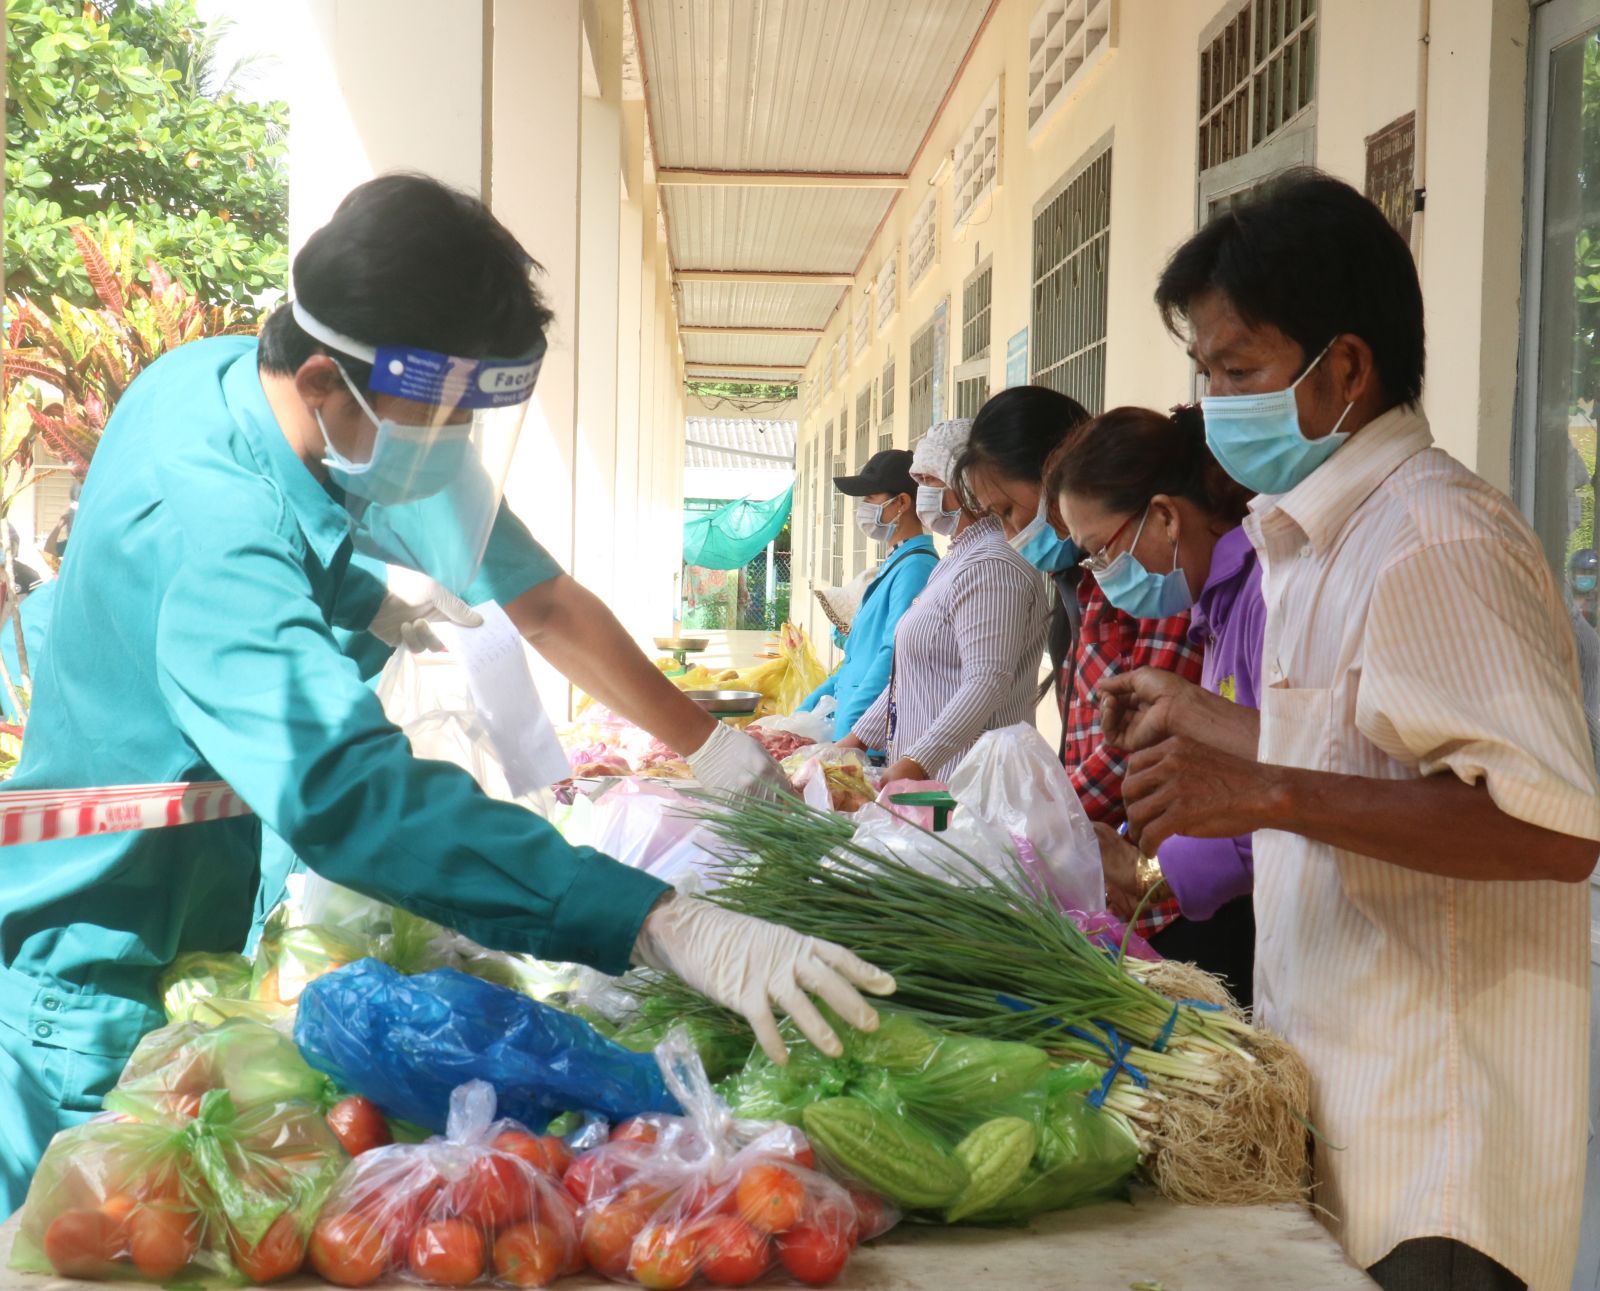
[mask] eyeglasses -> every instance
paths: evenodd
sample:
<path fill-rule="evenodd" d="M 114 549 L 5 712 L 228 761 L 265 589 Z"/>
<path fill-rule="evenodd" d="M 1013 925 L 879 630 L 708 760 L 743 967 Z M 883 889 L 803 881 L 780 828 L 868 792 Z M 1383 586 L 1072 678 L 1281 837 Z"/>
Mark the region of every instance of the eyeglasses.
<path fill-rule="evenodd" d="M 1116 557 L 1111 554 L 1111 549 L 1118 539 L 1136 519 L 1140 519 L 1142 532 L 1143 517 L 1148 513 L 1148 504 L 1143 511 L 1130 515 L 1098 551 L 1082 559 L 1078 564 L 1081 569 L 1093 575 L 1098 575 L 1104 572 Z M 1137 532 L 1134 539 L 1134 545 L 1138 540 Z"/>

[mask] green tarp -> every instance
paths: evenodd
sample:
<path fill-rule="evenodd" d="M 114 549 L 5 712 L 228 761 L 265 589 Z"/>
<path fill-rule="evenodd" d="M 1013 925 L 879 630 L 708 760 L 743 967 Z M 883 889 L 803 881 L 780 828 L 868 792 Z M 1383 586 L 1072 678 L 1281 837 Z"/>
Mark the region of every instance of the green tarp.
<path fill-rule="evenodd" d="M 738 500 L 710 513 L 689 513 L 685 514 L 684 564 L 715 570 L 741 569 L 763 551 L 780 533 L 789 518 L 794 490 L 792 486 L 780 496 L 765 502 Z"/>

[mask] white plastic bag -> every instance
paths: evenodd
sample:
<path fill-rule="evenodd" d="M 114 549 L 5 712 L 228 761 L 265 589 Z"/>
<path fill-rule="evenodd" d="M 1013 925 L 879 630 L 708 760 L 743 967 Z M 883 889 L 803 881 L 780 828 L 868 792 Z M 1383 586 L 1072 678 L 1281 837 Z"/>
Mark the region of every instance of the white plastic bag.
<path fill-rule="evenodd" d="M 679 888 L 699 889 L 713 887 L 716 837 L 691 815 L 697 806 L 663 783 L 642 778 L 619 781 L 591 801 L 587 845 L 631 867 L 643 870 Z"/>
<path fill-rule="evenodd" d="M 819 701 L 819 710 L 783 715 L 768 716 L 751 723 L 748 729 L 790 733 L 810 740 L 817 744 L 823 744 L 831 741 L 833 723 L 820 711 L 820 703 L 825 702 L 830 704 L 830 713 L 835 702 L 831 696 L 825 696 L 823 701 Z"/>
<path fill-rule="evenodd" d="M 1005 831 L 972 814 L 956 810 L 944 832 L 930 833 L 879 802 L 861 808 L 852 843 L 872 852 L 891 856 L 920 872 L 953 884 L 978 886 L 987 881 L 984 871 L 1003 877 L 1014 873 L 1018 862 L 1016 847 Z"/>
<path fill-rule="evenodd" d="M 950 792 L 959 805 L 955 817 L 974 817 L 1012 837 L 1023 871 L 1062 909 L 1094 914 L 1105 910 L 1104 879 L 1097 838 L 1062 765 L 1046 741 L 1029 724 L 1020 724 L 983 734 L 950 778 Z"/>

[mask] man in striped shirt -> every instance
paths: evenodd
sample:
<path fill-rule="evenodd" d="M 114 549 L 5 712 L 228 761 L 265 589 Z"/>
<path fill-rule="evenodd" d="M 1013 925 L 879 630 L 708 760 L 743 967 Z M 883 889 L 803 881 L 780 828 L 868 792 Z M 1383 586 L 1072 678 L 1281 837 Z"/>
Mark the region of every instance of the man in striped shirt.
<path fill-rule="evenodd" d="M 1169 326 L 1182 326 L 1211 393 L 1204 401 L 1208 443 L 1229 474 L 1260 494 L 1245 525 L 1263 566 L 1266 616 L 1260 716 L 1150 669 L 1102 684 L 1108 735 L 1135 750 L 1123 788 L 1133 835 L 1149 855 L 1172 835 L 1226 836 L 1256 831 L 1257 1011 L 1299 1049 L 1313 1072 L 1317 1199 L 1348 1252 L 1388 1291 L 1567 1290 L 1576 1252 L 1584 1175 L 1588 1050 L 1587 879 L 1600 849 L 1600 806 L 1568 616 L 1534 535 L 1506 498 L 1434 446 L 1419 404 L 1423 370 L 1423 302 L 1409 249 L 1372 204 L 1346 185 L 1314 172 L 1292 172 L 1255 200 L 1221 215 L 1173 255 L 1156 294 Z"/>

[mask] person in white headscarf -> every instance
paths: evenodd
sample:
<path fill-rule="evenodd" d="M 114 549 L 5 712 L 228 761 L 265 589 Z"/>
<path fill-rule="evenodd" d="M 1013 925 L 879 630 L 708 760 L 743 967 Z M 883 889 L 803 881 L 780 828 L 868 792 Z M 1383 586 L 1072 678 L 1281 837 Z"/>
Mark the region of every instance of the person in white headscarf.
<path fill-rule="evenodd" d="M 927 528 L 951 538 L 949 552 L 934 570 L 922 594 L 898 621 L 889 684 L 844 740 L 846 746 L 888 751 L 888 779 L 946 780 L 983 732 L 1033 720 L 1048 609 L 1044 585 L 1036 570 L 1011 547 L 998 520 L 966 510 L 950 485 L 971 430 L 971 420 L 940 422 L 918 444 L 910 471 L 918 485 L 917 512 Z"/>

